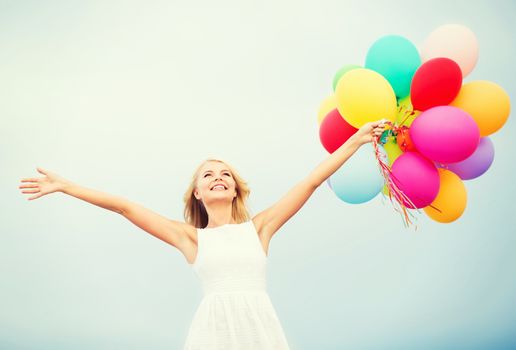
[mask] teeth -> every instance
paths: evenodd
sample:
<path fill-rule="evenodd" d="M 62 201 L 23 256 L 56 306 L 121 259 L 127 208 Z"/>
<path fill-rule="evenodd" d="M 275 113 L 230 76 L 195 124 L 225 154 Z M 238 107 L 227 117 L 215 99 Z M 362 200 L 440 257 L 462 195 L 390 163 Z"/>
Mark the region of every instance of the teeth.
<path fill-rule="evenodd" d="M 217 185 L 213 187 L 212 190 L 220 189 L 225 190 L 225 187 L 222 185 Z"/>

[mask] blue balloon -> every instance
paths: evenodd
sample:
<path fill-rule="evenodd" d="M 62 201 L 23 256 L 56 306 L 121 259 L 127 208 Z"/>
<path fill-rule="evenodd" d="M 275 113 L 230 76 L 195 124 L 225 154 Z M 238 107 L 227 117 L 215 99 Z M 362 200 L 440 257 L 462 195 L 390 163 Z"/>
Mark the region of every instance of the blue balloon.
<path fill-rule="evenodd" d="M 369 143 L 362 146 L 329 178 L 330 182 L 331 188 L 338 198 L 345 202 L 352 204 L 357 204 L 364 203 L 374 198 L 382 189 L 384 185 L 384 179 L 381 173 L 374 151 L 373 145 Z M 382 146 L 379 145 L 379 148 L 382 153 L 386 154 Z"/>
<path fill-rule="evenodd" d="M 369 49 L 367 54 L 365 67 L 375 71 L 379 73 L 386 78 L 391 85 L 396 95 L 400 99 L 409 95 L 412 79 L 416 71 L 421 64 L 421 59 L 418 51 L 414 44 L 404 37 L 395 35 L 388 35 L 377 40 Z"/>

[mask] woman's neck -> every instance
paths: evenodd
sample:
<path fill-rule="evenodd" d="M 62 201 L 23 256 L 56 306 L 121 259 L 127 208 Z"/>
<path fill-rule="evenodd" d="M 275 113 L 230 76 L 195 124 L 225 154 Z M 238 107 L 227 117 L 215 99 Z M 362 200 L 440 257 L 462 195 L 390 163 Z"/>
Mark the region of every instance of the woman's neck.
<path fill-rule="evenodd" d="M 208 215 L 208 223 L 206 228 L 211 228 L 221 226 L 227 224 L 232 224 L 236 223 L 232 216 L 232 206 L 225 205 L 223 206 L 217 206 L 205 207 Z"/>

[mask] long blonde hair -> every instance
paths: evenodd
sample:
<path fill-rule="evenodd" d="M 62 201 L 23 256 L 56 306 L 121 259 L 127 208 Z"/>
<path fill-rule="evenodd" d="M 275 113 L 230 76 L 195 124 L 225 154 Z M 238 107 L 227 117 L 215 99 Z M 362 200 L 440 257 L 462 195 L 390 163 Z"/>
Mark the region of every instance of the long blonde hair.
<path fill-rule="evenodd" d="M 236 184 L 236 188 L 237 196 L 233 199 L 232 206 L 232 218 L 238 223 L 242 223 L 250 219 L 250 215 L 246 205 L 246 201 L 249 197 L 250 191 L 246 181 L 236 172 L 234 168 L 230 166 L 227 162 L 217 159 L 210 158 L 202 162 L 198 167 L 192 176 L 192 180 L 187 190 L 184 195 L 184 200 L 185 204 L 184 211 L 184 217 L 186 222 L 197 228 L 205 228 L 208 223 L 208 215 L 203 203 L 195 197 L 194 193 L 200 170 L 207 162 L 215 161 L 225 164 L 231 172 Z"/>

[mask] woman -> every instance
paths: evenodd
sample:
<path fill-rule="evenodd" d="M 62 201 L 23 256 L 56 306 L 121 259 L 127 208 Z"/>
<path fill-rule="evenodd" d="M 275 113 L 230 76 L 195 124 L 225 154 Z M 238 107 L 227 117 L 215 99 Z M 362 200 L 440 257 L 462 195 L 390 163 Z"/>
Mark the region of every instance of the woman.
<path fill-rule="evenodd" d="M 120 214 L 142 229 L 180 250 L 201 280 L 205 294 L 194 316 L 184 347 L 189 350 L 230 349 L 289 349 L 282 327 L 265 289 L 265 269 L 269 243 L 274 234 L 300 209 L 316 189 L 346 161 L 362 145 L 370 142 L 384 131 L 385 125 L 383 120 L 366 124 L 275 204 L 250 219 L 245 204 L 249 191 L 246 184 L 229 165 L 219 160 L 207 160 L 199 166 L 185 195 L 185 222 L 171 220 L 123 198 L 79 186 L 51 172 L 37 168 L 46 177 L 22 179 L 22 193 L 35 194 L 27 200 L 32 200 L 53 192 L 62 192 Z"/>

